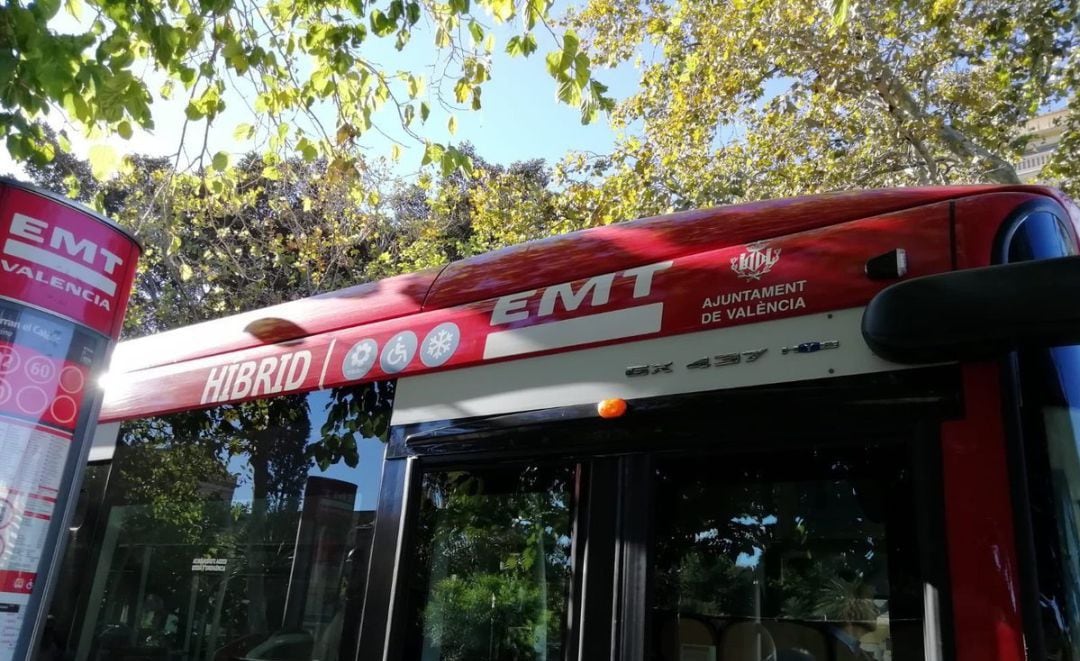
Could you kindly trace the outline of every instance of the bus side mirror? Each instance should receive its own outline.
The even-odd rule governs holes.
[[[884,359],[900,363],[915,364],[991,358],[1019,348],[1080,344],[1080,255],[1045,260],[1014,263],[926,276],[895,284],[878,293],[865,309],[862,322],[863,337],[873,352]]]

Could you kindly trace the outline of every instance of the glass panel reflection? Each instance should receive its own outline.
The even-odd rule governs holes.
[[[570,467],[519,466],[495,469],[431,473],[424,476],[417,556],[419,571],[414,588],[413,619],[406,658],[433,661],[555,660],[562,658],[564,624],[571,573],[571,488],[574,471]]]
[[[896,655],[893,638],[898,625],[921,639],[919,618],[897,613],[891,598],[889,535],[904,533],[905,510],[898,511],[894,489],[904,481],[904,469],[893,464],[891,477],[884,475],[871,455],[856,452],[788,456],[766,460],[741,457],[724,460],[728,468],[700,458],[662,460],[656,472],[658,489],[653,622],[655,658],[671,660],[746,661],[822,661],[911,659],[911,654]]]
[[[380,384],[276,398],[125,423],[105,499],[104,528],[93,573],[82,581],[89,595],[67,645],[76,659],[210,661],[240,660],[330,660],[352,658],[379,487],[393,384]]]

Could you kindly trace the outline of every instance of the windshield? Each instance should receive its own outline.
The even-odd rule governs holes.
[[[1037,572],[1040,610],[1045,658],[1065,661],[1080,659],[1080,346],[1067,346],[1027,352],[1021,355],[1021,413],[1024,426],[1024,460],[1026,465]],[[1060,257],[1077,253],[1076,245],[1066,229],[1055,216],[1047,212],[1038,212],[1029,217],[1019,226],[1008,245],[1008,262]]]

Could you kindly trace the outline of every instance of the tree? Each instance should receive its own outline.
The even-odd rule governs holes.
[[[278,164],[294,156],[310,163],[323,158],[332,171],[352,176],[364,170],[359,143],[387,117],[407,136],[425,144],[424,163],[435,162],[445,171],[468,166],[468,158],[456,149],[423,139],[419,132],[436,102],[449,110],[481,108],[483,84],[492,76],[492,55],[498,46],[513,56],[528,56],[539,48],[537,27],[547,27],[551,0],[212,0],[68,1],[64,7],[78,27],[71,33],[59,31],[54,20],[61,9],[59,0],[7,3],[0,10],[0,132],[12,157],[41,165],[52,161],[58,153],[41,122],[46,114],[55,113],[84,130],[130,137],[136,126],[153,130],[152,103],[183,94],[187,120],[179,130],[178,165],[187,131],[203,130],[202,146],[191,158],[213,196],[228,196],[233,186],[230,157],[209,145],[209,128],[237,97],[248,120],[234,127],[237,139],[264,141],[267,147],[261,156],[268,177],[280,176]],[[591,121],[600,109],[611,107],[603,86],[592,79],[589,61],[571,32],[560,38],[547,30],[555,48],[546,59],[560,99],[581,109],[583,121]],[[378,64],[378,48],[414,49],[413,34],[423,34],[438,53],[437,78],[426,82],[421,71],[401,71]],[[104,179],[120,162],[114,153],[103,147],[90,152],[96,176]],[[517,34],[498,45],[495,26],[518,20]],[[60,149],[67,151],[66,135],[60,134]],[[323,122],[328,110],[334,124]],[[156,89],[147,81],[161,79]]]
[[[569,22],[590,38],[588,51],[595,62],[610,65],[637,59],[641,67],[640,90],[618,105],[611,120],[624,134],[611,156],[578,155],[565,170],[573,182],[595,183],[592,194],[606,223],[676,209],[832,190],[879,186],[1018,181],[1013,167],[1024,145],[1023,123],[1044,108],[1077,94],[1080,5],[1074,0],[1039,0],[1028,3],[994,0],[835,2],[836,12],[820,0],[764,0],[660,1],[590,0]],[[1055,163],[1076,162],[1077,108],[1074,99],[1070,129]]]
[[[506,166],[490,163],[481,157],[472,145],[465,143],[458,148],[474,163],[471,172],[453,171],[445,174],[429,169],[422,174],[420,182],[400,187],[390,196],[387,234],[394,237],[368,273],[369,277],[421,270],[504,247],[578,228],[562,214],[559,203],[559,193],[552,184],[552,171],[541,158],[517,162]]]

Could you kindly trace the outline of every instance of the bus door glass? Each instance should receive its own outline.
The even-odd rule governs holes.
[[[579,467],[573,464],[523,464],[428,472],[423,476],[415,546],[416,572],[409,577],[413,591],[406,659],[458,661],[489,659],[563,660],[571,580],[574,498]]]
[[[792,661],[921,659],[923,642],[921,587],[918,577],[911,473],[901,448],[871,441],[851,448],[797,450],[748,456],[698,455],[658,457],[654,467],[655,499],[652,608],[650,614],[652,659],[673,661],[782,659]]]

